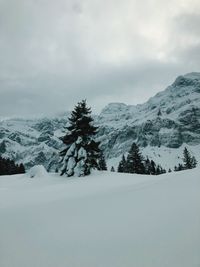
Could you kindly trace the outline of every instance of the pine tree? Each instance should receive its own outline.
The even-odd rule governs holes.
[[[18,173],[25,173],[25,168],[23,164],[21,162],[20,166],[19,164]]]
[[[162,114],[160,107],[157,114],[157,116],[161,116]]]
[[[115,172],[115,170],[113,166],[112,166],[110,171],[113,172]]]
[[[162,167],[161,169],[160,165],[157,165],[156,167],[155,174],[158,175],[162,174]]]
[[[193,156],[191,160],[192,166],[192,168],[196,168],[197,165],[197,161],[195,157]]]
[[[103,152],[101,152],[98,164],[98,168],[99,170],[103,170],[106,171],[107,169],[107,167],[105,159]]]
[[[150,162],[150,174],[152,175],[156,175],[156,165],[154,161],[152,159]]]
[[[183,170],[195,168],[197,164],[197,161],[195,157],[193,156],[191,156],[191,155],[187,148],[185,146],[183,153],[183,164],[179,163],[177,167],[176,165],[174,168],[175,171],[181,171]]]
[[[174,171],[181,171],[185,169],[186,168],[182,165],[184,164],[179,163],[178,166],[176,166],[174,167]]]
[[[0,175],[11,175],[16,174],[25,173],[25,169],[23,164],[17,165],[19,164],[15,164],[15,162],[13,160],[7,159],[0,157]]]
[[[71,117],[69,119],[68,117],[70,125],[66,127],[68,131],[66,135],[62,138],[64,144],[69,145],[77,141],[78,137],[82,137],[83,141],[84,142],[89,143],[87,142],[91,140],[91,137],[96,135],[98,127],[93,126],[93,119],[91,116],[91,108],[87,108],[86,100],[83,100],[77,104],[74,109],[71,113]]]
[[[190,153],[186,147],[185,147],[183,152],[183,156],[184,168],[187,169],[192,169],[193,167],[194,156],[193,158],[192,158]]]
[[[145,172],[145,170],[143,162],[143,158],[140,152],[139,148],[136,143],[133,143],[127,157],[127,172],[130,173],[144,174]]]
[[[179,163],[177,169],[179,171],[180,171],[184,170],[184,166],[183,165]]]
[[[125,156],[123,155],[122,154],[122,158],[120,162],[119,163],[117,171],[121,173],[123,173],[127,172],[126,166],[127,168],[126,164],[127,166]]]
[[[144,162],[145,174],[150,175],[151,173],[151,163],[148,157],[147,157],[145,161]]]
[[[99,142],[94,141],[93,137],[94,138],[97,132],[98,127],[93,126],[93,119],[91,116],[91,108],[87,108],[86,100],[83,100],[77,104],[74,109],[71,113],[69,120],[70,125],[66,127],[67,131],[66,135],[62,139],[62,140],[66,146],[65,150],[61,151],[60,155],[63,157],[63,165],[61,171],[62,176],[65,172],[69,177],[74,175],[79,176],[84,176],[90,174],[91,168],[98,168],[98,160],[100,155]]]
[[[178,172],[178,167],[176,165],[174,168],[175,173],[177,170]]]
[[[167,172],[166,169],[165,169],[161,167],[161,174],[165,174]]]

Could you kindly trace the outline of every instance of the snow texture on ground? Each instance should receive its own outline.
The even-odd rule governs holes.
[[[56,173],[32,180],[28,175],[0,176],[0,267],[7,267],[187,267],[200,266],[200,168],[188,171],[171,173],[160,176],[151,176],[124,174],[105,172],[97,172],[87,178],[73,178],[59,177]]]
[[[46,170],[43,165],[37,165],[33,167],[28,171],[28,174],[31,179],[32,178],[38,177],[40,178],[48,175],[47,171]]]

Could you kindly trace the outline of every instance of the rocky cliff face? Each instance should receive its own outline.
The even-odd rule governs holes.
[[[200,73],[191,73],[184,76],[178,77],[173,84],[163,91],[151,98],[144,104],[133,106],[120,103],[112,103],[106,106],[102,111],[100,115],[95,117],[95,122],[99,127],[98,138],[101,142],[107,158],[117,157],[128,151],[132,143],[136,142],[142,147],[156,147],[179,148],[182,144],[195,145],[200,144]],[[42,164],[49,170],[55,170],[59,156],[58,153],[61,149],[63,145],[59,137],[64,135],[64,127],[66,126],[68,114],[64,114],[55,118],[47,118],[36,120],[14,119],[0,121],[0,155],[11,158],[19,162],[24,162],[26,167],[28,168],[36,164]]]
[[[99,140],[102,142],[107,158],[116,157],[128,150],[133,141],[138,143],[141,147],[152,146],[163,146],[171,148],[178,148],[184,143],[191,145],[195,145],[200,143],[200,73],[192,73],[177,78],[173,84],[164,91],[159,93],[150,99],[145,104],[134,106],[130,106],[119,103],[112,103],[105,107],[96,121],[100,125]]]
[[[55,170],[57,163],[59,159],[58,151],[62,148],[63,144],[59,137],[63,135],[61,131],[66,126],[67,120],[67,116],[63,116],[61,117],[48,119],[46,118],[38,120],[33,120],[15,119],[5,120],[0,122],[0,155],[4,157],[8,157],[15,160],[17,163],[23,162],[27,169],[35,165],[44,165],[47,170]]]

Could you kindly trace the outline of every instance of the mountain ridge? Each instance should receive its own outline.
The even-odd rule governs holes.
[[[178,76],[174,82],[164,90],[158,93],[143,104],[133,105],[127,105],[123,103],[110,103],[103,108],[100,114],[94,116],[95,124],[99,125],[99,130],[97,138],[101,143],[106,157],[108,159],[116,158],[129,150],[131,143],[136,142],[142,148],[149,147],[153,149],[155,148],[164,147],[172,149],[179,149],[184,143],[193,146],[200,144],[200,73],[193,72],[182,76]],[[28,168],[36,164],[43,164],[48,170],[52,170],[56,168],[56,164],[59,159],[58,152],[64,146],[59,138],[64,134],[64,128],[68,121],[68,112],[55,116],[36,119],[22,119],[18,118],[6,119],[0,121],[0,155],[11,158],[19,162],[24,162],[26,167]]]

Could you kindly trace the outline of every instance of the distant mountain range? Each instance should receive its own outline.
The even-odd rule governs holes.
[[[111,103],[106,106],[99,115],[94,117],[95,123],[99,126],[99,130],[97,138],[101,143],[106,157],[110,163],[116,164],[122,154],[127,152],[133,142],[136,142],[149,157],[160,159],[160,162],[167,162],[166,166],[168,167],[180,160],[179,154],[183,145],[188,145],[198,158],[200,157],[200,73],[190,73],[183,76],[179,76],[174,83],[161,92],[149,99],[146,103],[134,106],[121,103]],[[64,128],[68,121],[69,112],[62,115],[51,118],[44,118],[31,120],[23,119],[9,119],[0,121],[0,155],[4,157],[9,157],[19,162],[23,162],[27,168],[37,164],[42,164],[49,170],[55,170],[57,162],[59,159],[58,152],[62,149],[63,145],[59,138],[64,134]]]

